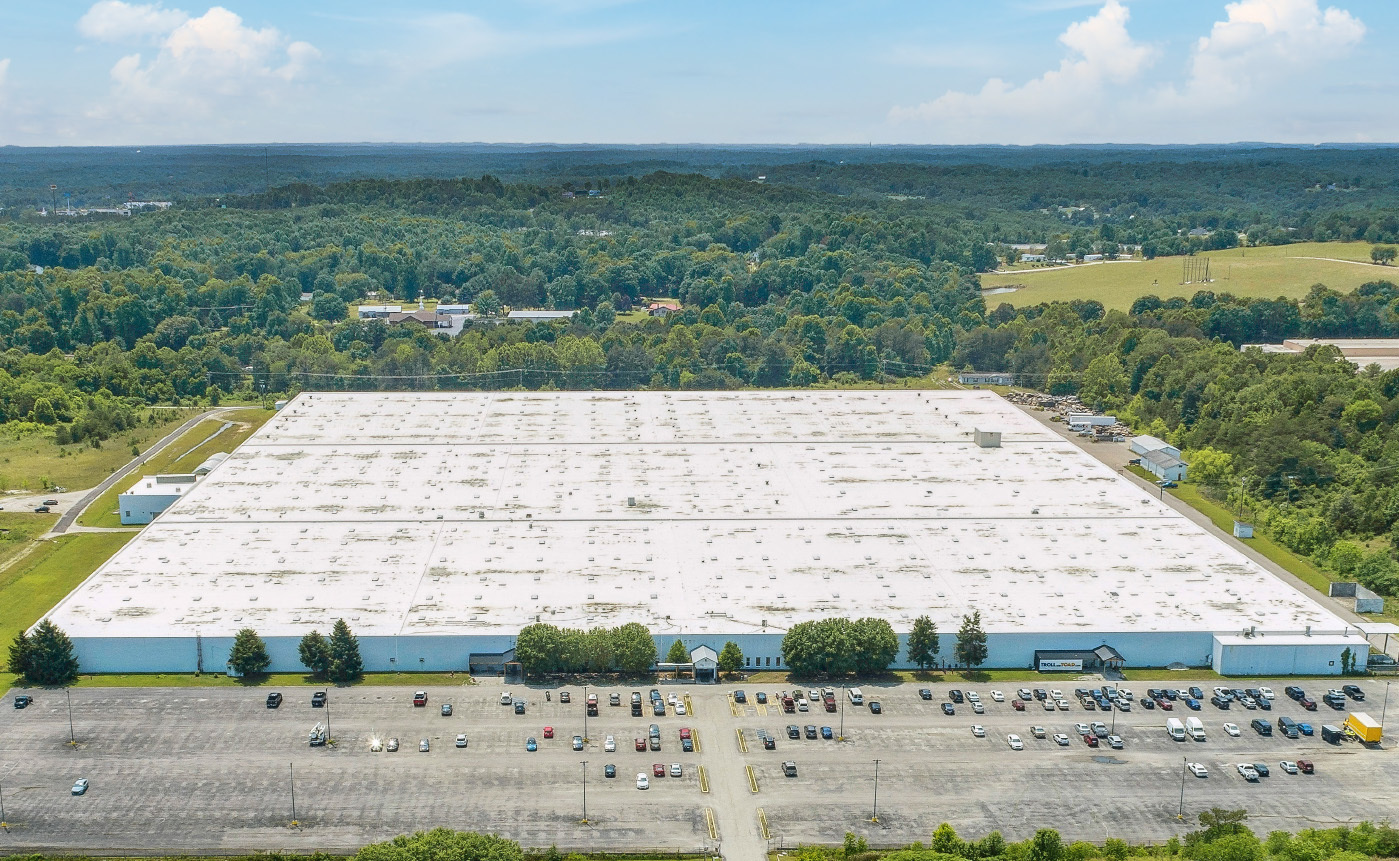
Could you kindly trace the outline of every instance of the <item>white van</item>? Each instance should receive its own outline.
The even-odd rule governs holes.
[[[511,705],[513,702],[512,694],[508,691],[501,693],[499,701],[501,705]]]
[[[1167,720],[1166,727],[1169,736],[1176,741],[1184,741],[1186,737],[1185,727],[1179,719],[1172,717]]]
[[[863,694],[859,688],[851,688],[847,691],[850,702],[855,706],[862,706],[864,701]]]
[[[1202,721],[1198,718],[1193,716],[1187,718],[1185,722],[1187,732],[1193,740],[1202,742],[1206,740],[1206,735]]]

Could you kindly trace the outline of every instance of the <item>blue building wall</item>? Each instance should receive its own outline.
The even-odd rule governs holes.
[[[1122,632],[1095,634],[1068,632],[988,634],[988,668],[1031,668],[1035,649],[1091,649],[1106,643],[1121,652],[1129,666],[1155,667],[1178,661],[1189,666],[1211,666],[1214,643],[1212,633]],[[73,637],[76,653],[84,672],[195,672],[202,654],[203,672],[225,672],[233,637],[173,637],[119,638]],[[416,635],[408,636],[360,636],[360,652],[367,671],[466,671],[472,653],[500,653],[514,647],[514,635]],[[663,659],[674,640],[681,639],[689,650],[704,644],[719,652],[728,640],[736,643],[749,660],[748,669],[781,669],[781,630],[763,634],[662,635],[655,637],[659,654]],[[299,636],[265,636],[273,672],[300,672],[304,670],[298,656]],[[941,634],[939,661],[951,665],[956,634]],[[906,668],[907,634],[901,634],[897,668]]]

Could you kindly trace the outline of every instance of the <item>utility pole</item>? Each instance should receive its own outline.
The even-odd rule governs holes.
[[[71,694],[70,689],[65,688],[65,692],[67,703],[67,708],[70,727],[70,746],[75,746],[76,742],[72,716],[71,699]]]
[[[878,779],[880,759],[873,759],[875,768],[874,777],[873,814],[872,812],[871,822],[878,823],[877,808],[878,786]]]
[[[587,781],[587,769],[588,761],[585,760],[580,763],[582,767],[582,787],[583,809],[583,816],[581,822],[586,826],[589,822],[587,812],[587,799],[586,795]]]

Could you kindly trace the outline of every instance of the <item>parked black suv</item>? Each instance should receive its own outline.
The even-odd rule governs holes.
[[[949,691],[949,699],[956,704],[960,704],[964,702],[964,697],[961,691],[956,689],[954,689]]]
[[[787,725],[787,732],[789,739],[799,739],[801,736],[801,729],[796,725]]]
[[[266,707],[269,709],[275,709],[279,707],[282,702],[283,697],[281,693],[277,692],[269,693],[266,699]]]
[[[1298,686],[1286,686],[1284,690],[1285,695],[1294,700],[1301,700],[1305,695],[1304,690]]]
[[[1230,709],[1230,700],[1218,695],[1216,695],[1210,698],[1210,702],[1218,708],[1224,710]]]
[[[312,707],[324,707],[327,700],[327,693],[324,691],[317,691],[313,693],[311,703]]]
[[[1272,736],[1272,725],[1268,722],[1260,718],[1252,719],[1250,726],[1261,736]]]

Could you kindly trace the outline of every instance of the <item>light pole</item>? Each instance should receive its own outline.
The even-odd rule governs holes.
[[[1177,820],[1183,820],[1183,809],[1185,786],[1185,778],[1187,767],[1187,759],[1183,756],[1182,763],[1180,799]]]
[[[843,728],[844,714],[844,703],[848,698],[847,687],[843,683],[842,688],[842,693],[840,705],[840,730],[839,737],[841,741],[845,740]]]
[[[330,709],[327,695],[327,700],[324,705],[326,721],[326,743],[328,747],[334,742],[331,733],[331,726]]]
[[[583,689],[583,696],[585,708],[584,721],[584,730],[583,737],[586,744],[588,740],[588,687],[585,683]],[[584,819],[586,822],[586,814]]]
[[[71,694],[70,689],[65,688],[65,692],[67,703],[67,708],[70,727],[70,746],[76,746],[75,733],[73,723],[71,705]]]
[[[1386,681],[1386,692],[1383,704],[1382,705],[1382,710],[1380,723],[1382,728],[1384,720],[1391,682]]]
[[[581,822],[585,825],[589,823],[586,804],[587,800],[586,792],[587,784],[587,761],[581,761],[582,771],[582,787],[583,809],[583,816]]]
[[[877,809],[878,787],[878,779],[880,759],[873,759],[875,768],[874,775],[873,810],[872,814],[871,822],[878,823]]]
[[[8,824],[4,816],[3,799],[3,786],[0,784],[0,829],[8,830]]]
[[[299,825],[296,814],[295,799],[294,776],[294,764],[289,763],[290,784],[291,806],[291,825],[295,827]]]
[[[1112,727],[1109,734],[1115,734],[1115,718],[1118,710],[1117,701],[1118,697],[1116,684],[1112,685],[1113,695],[1110,701],[1113,707],[1112,716]]]

